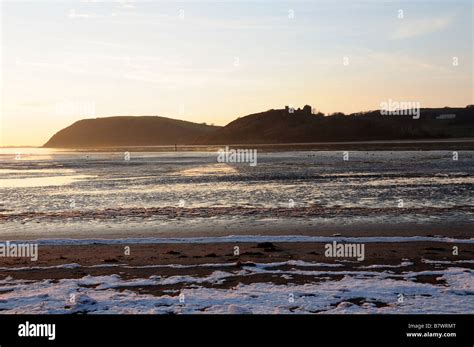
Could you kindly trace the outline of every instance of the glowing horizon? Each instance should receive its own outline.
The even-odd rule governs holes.
[[[126,115],[155,115],[201,123],[224,125],[241,116],[287,105],[299,107],[309,104],[324,113],[342,112],[347,113],[379,109],[382,101],[393,100],[418,101],[422,107],[463,107],[473,103],[472,3],[468,1],[426,3],[362,2],[357,1],[272,3],[262,0],[249,2],[218,3],[182,2],[90,2],[72,1],[41,3],[28,1],[2,3],[2,113],[0,119],[0,146],[41,146],[56,132],[80,119]]]

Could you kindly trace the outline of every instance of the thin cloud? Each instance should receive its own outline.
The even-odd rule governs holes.
[[[438,73],[447,72],[451,71],[446,67],[437,65],[432,63],[432,62],[421,60],[417,58],[409,56],[405,54],[393,53],[380,52],[374,51],[369,51],[367,55],[368,60],[374,62],[378,62],[382,64],[387,67],[391,67],[401,71],[409,71],[418,72],[424,70],[430,71],[434,71]]]
[[[403,39],[417,37],[422,36],[445,29],[451,24],[453,20],[453,16],[447,16],[445,17],[429,18],[413,20],[403,19],[399,21],[400,23],[396,29],[391,36],[392,39]]]

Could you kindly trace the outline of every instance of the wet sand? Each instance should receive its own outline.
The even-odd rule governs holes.
[[[435,266],[438,270],[442,268],[442,262],[459,262],[464,267],[474,269],[474,263],[464,262],[474,259],[474,244],[464,244],[437,242],[417,242],[369,243],[365,244],[365,258],[362,262],[354,258],[330,258],[325,256],[324,243],[248,243],[236,242],[238,243],[200,244],[130,244],[112,245],[104,244],[39,246],[39,255],[38,260],[11,258],[0,258],[0,279],[10,278],[29,280],[78,278],[89,275],[96,276],[118,274],[123,278],[146,278],[153,275],[169,276],[178,275],[206,275],[215,270],[237,269],[258,264],[279,263],[291,260],[298,260],[310,263],[333,264],[341,265],[337,270],[359,271],[367,267],[385,269],[379,265],[386,265],[395,273],[403,271],[423,271],[435,268],[434,264],[424,262],[423,260],[442,261]],[[452,255],[453,246],[459,246],[459,255]],[[314,270],[321,270],[327,266],[313,265]],[[402,262],[411,262],[408,266],[398,267]],[[291,265],[275,266],[281,269],[287,268]],[[238,277],[228,285],[240,282]],[[239,247],[239,254],[235,255],[235,246]],[[435,281],[435,278],[426,278],[422,280]],[[69,264],[76,264],[68,269]],[[266,278],[268,282],[273,278]],[[276,279],[280,283],[282,279]]]

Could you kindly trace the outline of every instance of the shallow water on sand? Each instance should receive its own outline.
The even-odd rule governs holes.
[[[43,226],[49,219],[59,223],[89,219],[90,211],[107,211],[99,223],[119,224],[124,227],[143,220],[157,225],[172,217],[137,213],[137,210],[166,208],[185,209],[208,208],[209,214],[198,213],[199,218],[216,217],[225,218],[216,208],[237,209],[229,215],[239,216],[239,208],[251,208],[255,211],[247,219],[278,218],[283,216],[268,214],[268,209],[301,208],[319,208],[318,213],[337,213],[336,218],[364,218],[383,217],[384,211],[399,207],[403,208],[403,218],[439,218],[467,223],[473,219],[474,193],[474,151],[460,151],[458,160],[454,160],[451,151],[350,151],[348,160],[343,160],[343,151],[321,151],[258,153],[258,164],[254,167],[246,163],[234,164],[217,162],[217,152],[190,152],[130,153],[130,160],[121,152],[100,153],[72,152],[42,149],[0,149],[0,215],[13,217],[0,220],[4,227],[13,222]],[[308,215],[303,216],[314,219],[328,216]],[[185,218],[192,220],[193,216],[190,209]]]

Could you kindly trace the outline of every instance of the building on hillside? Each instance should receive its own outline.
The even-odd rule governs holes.
[[[312,107],[309,105],[305,105],[302,110],[301,108],[295,109],[293,107],[289,106],[285,106],[284,113],[285,111],[285,114],[305,115],[312,115]]]

